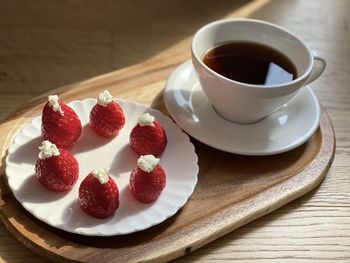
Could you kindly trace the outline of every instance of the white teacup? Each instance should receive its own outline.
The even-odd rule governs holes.
[[[204,92],[218,113],[223,117],[231,121],[242,123],[253,123],[267,116],[290,100],[297,92],[300,88],[314,80],[320,76],[324,70],[325,66],[325,61],[311,52],[304,42],[294,35],[281,27],[262,21],[250,19],[243,19],[239,20],[221,20],[206,25],[197,31],[193,38],[192,45],[192,62],[199,78],[200,83]],[[297,69],[297,78],[289,82],[276,85],[256,85],[244,83],[232,80],[221,75],[214,71],[203,63],[204,54],[209,50],[221,44],[231,42],[239,42],[253,42],[271,47],[285,55],[290,59]]]

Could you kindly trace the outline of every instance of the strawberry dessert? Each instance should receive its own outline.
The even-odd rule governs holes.
[[[79,118],[73,109],[67,105],[60,101],[57,95],[51,95],[48,97],[48,101],[44,107],[42,113],[42,125],[41,129],[42,135],[46,141],[48,140],[56,145],[61,148],[66,148],[72,146],[77,140],[80,136],[82,131],[82,126]]]
[[[113,100],[113,96],[106,90],[103,93],[99,93],[96,105],[92,109],[90,113],[90,125],[93,130],[99,135],[105,137],[109,137],[117,135],[123,127],[125,123],[125,119],[123,111],[121,107]]]
[[[79,166],[77,160],[66,150],[61,148],[57,149],[56,145],[46,140],[42,142],[42,144],[39,148],[39,158],[36,163],[35,168],[35,173],[36,177],[41,184],[48,189],[52,191],[56,191],[60,192],[69,190],[73,187],[76,182],[78,178],[79,170]]]
[[[167,143],[167,137],[165,131],[162,126],[156,118],[148,113],[145,113],[139,117],[138,124],[132,129],[129,142],[132,149],[139,155],[144,155],[151,154],[155,156],[162,154],[166,147]]]
[[[166,177],[165,173],[163,169],[159,164],[159,159],[154,157],[153,155],[146,155],[140,157],[137,162],[137,167],[133,169],[130,178],[129,183],[129,187],[131,192],[135,199],[141,202],[145,203],[149,203],[154,201],[158,198],[165,186],[166,182]]]
[[[97,169],[88,174],[86,178],[82,182],[79,188],[79,200],[80,206],[85,212],[94,217],[102,219],[107,217],[112,216],[119,206],[119,192],[116,184],[112,178],[108,174],[107,170],[103,169]]]

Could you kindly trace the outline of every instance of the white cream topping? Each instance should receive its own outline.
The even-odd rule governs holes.
[[[141,127],[142,126],[150,126],[154,127],[155,126],[154,123],[154,119],[156,118],[148,113],[145,113],[139,117],[138,121]]]
[[[141,155],[138,160],[137,163],[138,167],[142,170],[148,173],[152,172],[156,165],[159,163],[160,159],[155,157],[156,156],[150,155]]]
[[[104,90],[103,92],[99,93],[97,100],[98,100],[98,104],[105,107],[111,102],[112,102],[113,98],[113,97],[109,92],[108,90]]]
[[[43,160],[49,158],[53,156],[59,156],[60,154],[59,150],[58,149],[55,144],[54,144],[47,140],[46,140],[42,142],[42,146],[39,147],[40,152],[39,153],[39,159]]]
[[[61,107],[58,102],[58,96],[56,95],[49,95],[48,98],[49,105],[52,107],[53,111],[57,112],[57,111],[63,116],[64,116],[64,112],[62,111]]]
[[[94,175],[92,176],[94,176],[98,179],[101,184],[104,184],[108,182],[109,178],[108,173],[108,169],[96,169],[90,172]]]

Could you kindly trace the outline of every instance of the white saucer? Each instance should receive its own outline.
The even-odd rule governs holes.
[[[231,122],[218,115],[203,92],[200,85],[193,67],[191,61],[186,61],[175,69],[169,77],[166,83],[164,93],[164,98],[166,106],[170,114],[180,127],[190,135],[196,139],[214,148],[228,152],[245,155],[270,155],[285,152],[293,149],[301,145],[309,139],[319,126],[320,114],[320,105],[313,91],[307,86],[303,87],[297,95],[285,105],[267,117],[257,123],[249,124],[239,124]]]

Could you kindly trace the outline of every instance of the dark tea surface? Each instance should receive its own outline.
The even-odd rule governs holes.
[[[270,47],[261,44],[250,42],[232,42],[219,45],[207,51],[204,56],[203,61],[206,65],[216,72],[230,79],[240,82],[258,85],[273,85],[287,83],[298,77],[296,68],[289,58],[280,52]]]

